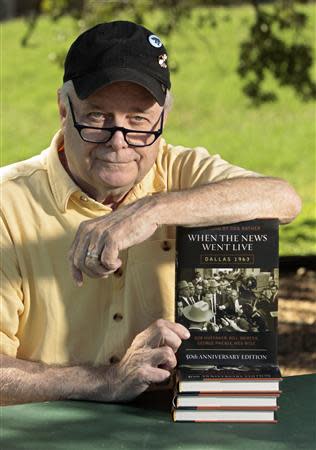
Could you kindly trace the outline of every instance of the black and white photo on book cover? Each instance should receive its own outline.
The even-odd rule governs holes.
[[[278,222],[274,220],[257,220],[230,225],[193,228],[178,227],[177,236],[176,287],[176,321],[183,324],[190,330],[191,338],[182,344],[178,353],[179,365],[230,365],[234,366],[276,364],[278,293],[279,280],[278,259]]]
[[[177,320],[191,330],[196,330],[215,333],[222,332],[235,332],[244,333],[248,331],[257,332],[274,330],[278,307],[277,303],[278,285],[278,269],[268,272],[262,272],[260,268],[235,269],[231,268],[210,269],[198,268],[188,275],[187,269],[183,275],[180,273],[180,280],[178,284],[176,304],[177,312]]]

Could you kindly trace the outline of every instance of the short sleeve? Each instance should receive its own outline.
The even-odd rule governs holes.
[[[19,319],[24,310],[22,289],[21,286],[21,277],[17,261],[16,252],[4,217],[1,214],[0,221],[1,242],[0,277],[0,352],[9,356],[16,357],[19,341],[17,336],[19,325]]]
[[[175,147],[168,145],[164,150],[159,161],[162,172],[167,184],[167,191],[186,189],[224,180],[243,177],[259,177],[263,175],[247,170],[235,165],[233,165],[221,158],[218,154],[214,155],[210,155],[206,149],[202,147],[191,148]]]

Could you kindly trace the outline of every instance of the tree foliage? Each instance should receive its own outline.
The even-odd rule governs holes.
[[[308,17],[295,9],[295,1],[281,0],[275,3],[273,9],[265,10],[259,6],[257,1],[252,2],[256,13],[256,21],[251,25],[247,39],[241,43],[238,71],[239,75],[246,80],[243,92],[257,103],[276,99],[276,94],[272,92],[265,92],[262,87],[265,76],[268,71],[276,79],[280,86],[291,86],[301,98],[305,101],[316,97],[316,86],[310,75],[313,63],[312,48],[302,40],[303,32]],[[290,36],[287,32],[291,31]]]
[[[276,0],[270,4],[257,0],[249,0],[242,2],[251,4],[254,9],[254,19],[248,30],[248,37],[240,44],[239,63],[236,69],[239,75],[243,80],[243,91],[251,100],[253,104],[258,105],[264,102],[276,100],[277,96],[274,91],[264,91],[264,81],[268,75],[272,75],[280,86],[289,86],[305,101],[316,98],[316,85],[311,76],[313,61],[311,45],[304,41],[304,31],[308,18],[299,8],[300,3],[307,3],[302,0]],[[124,17],[150,28],[149,22],[155,17],[155,32],[164,38],[167,42],[168,51],[172,53],[170,43],[172,35],[182,22],[194,15],[197,28],[202,25],[207,25],[213,32],[217,25],[217,18],[214,6],[223,5],[232,6],[239,2],[228,0],[121,0],[111,1],[103,0],[99,1],[91,0],[38,0],[38,9],[28,18],[29,27],[22,41],[22,45],[27,45],[29,37],[35,28],[37,19],[41,13],[46,13],[54,20],[58,20],[66,14],[72,16],[77,27],[78,33],[100,22],[114,20]],[[175,60],[172,66],[172,71],[178,68]],[[59,62],[63,60],[64,55],[59,55]]]

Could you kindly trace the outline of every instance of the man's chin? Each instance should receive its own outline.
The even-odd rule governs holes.
[[[113,189],[118,191],[119,192],[126,192],[132,188],[136,182],[136,177],[131,175],[125,174],[123,174],[119,172],[115,174],[115,173],[108,174],[103,172],[98,174],[99,176],[98,178],[103,185],[108,187],[109,189]]]
[[[133,164],[127,163],[112,163],[108,164],[101,164],[96,168],[95,173],[98,178],[103,182],[113,187],[117,187],[134,184],[134,183],[137,178],[138,170],[134,170],[136,169]]]

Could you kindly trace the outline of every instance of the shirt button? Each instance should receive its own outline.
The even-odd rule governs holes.
[[[113,364],[118,363],[120,360],[117,356],[113,355],[109,360],[110,363]]]
[[[113,318],[114,320],[119,322],[120,321],[123,319],[123,315],[119,313],[115,313],[117,314],[114,314]]]
[[[123,274],[123,270],[120,266],[114,273],[115,276],[117,277],[121,277]]]
[[[171,249],[171,244],[167,241],[165,241],[167,240],[163,241],[162,246],[161,246],[164,251],[170,251]]]
[[[88,202],[88,197],[84,195],[81,195],[80,198],[80,200],[84,202]]]

